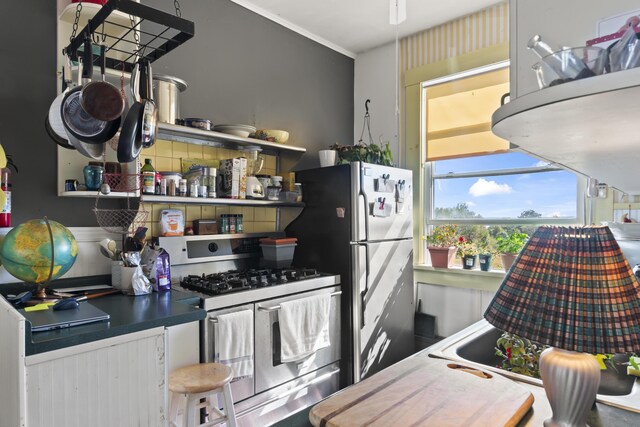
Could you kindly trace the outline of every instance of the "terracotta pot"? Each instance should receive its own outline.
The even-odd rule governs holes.
[[[428,249],[430,254],[432,266],[436,268],[449,268],[454,262],[457,251],[455,247],[433,247],[429,246]]]
[[[519,254],[501,254],[502,262],[504,269],[505,272],[508,272],[511,267],[515,261],[518,255]]]

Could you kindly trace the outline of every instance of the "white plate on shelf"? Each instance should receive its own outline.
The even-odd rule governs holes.
[[[256,128],[253,126],[239,124],[241,125],[215,125],[213,128],[214,131],[233,135],[241,137],[247,137],[251,134],[256,132]]]

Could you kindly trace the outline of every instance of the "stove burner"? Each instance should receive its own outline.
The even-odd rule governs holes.
[[[290,282],[318,277],[321,275],[314,269],[306,268],[294,269],[296,268],[266,269],[252,269],[245,271],[240,271],[232,270],[225,272],[199,276],[195,275],[189,275],[183,278],[180,283],[183,288],[199,292],[210,295],[217,295],[283,284]]]

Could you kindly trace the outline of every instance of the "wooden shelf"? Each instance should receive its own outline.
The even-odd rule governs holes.
[[[640,181],[633,174],[638,165],[638,150],[640,146],[640,134],[636,120],[640,111],[640,68],[637,68],[575,81],[540,90],[515,99],[495,111],[492,118],[492,129],[495,134],[509,141],[524,151],[532,153],[549,161],[589,176],[629,194],[640,194]]]
[[[307,152],[305,148],[284,144],[270,142],[252,138],[245,138],[213,131],[208,131],[195,128],[164,123],[159,123],[158,128],[158,139],[162,139],[216,147],[222,147],[230,149],[238,149],[249,146],[258,146],[266,152],[277,154],[290,153],[301,155]]]
[[[305,207],[304,203],[297,202],[277,201],[250,199],[207,198],[185,197],[150,195],[142,195],[142,202],[153,203],[176,204],[218,205],[225,206],[267,207]]]

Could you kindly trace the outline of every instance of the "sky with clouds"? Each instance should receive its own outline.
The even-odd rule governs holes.
[[[435,207],[453,207],[459,203],[467,203],[469,209],[486,218],[499,218],[518,217],[523,211],[532,209],[546,217],[576,217],[576,175],[566,170],[556,172],[532,173],[521,175],[511,175],[435,180]],[[435,174],[445,174],[449,172],[467,172],[538,166],[547,164],[539,159],[517,152],[452,160],[437,161],[435,165]]]

